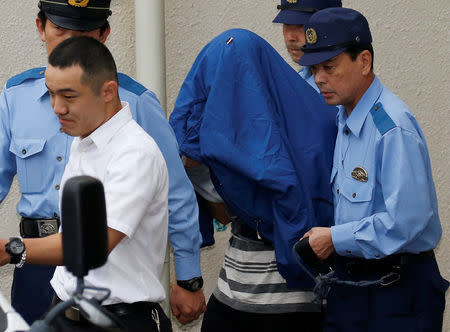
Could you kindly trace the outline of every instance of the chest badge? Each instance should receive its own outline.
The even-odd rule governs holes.
[[[368,176],[367,172],[364,168],[360,167],[356,167],[352,172],[352,178],[353,178],[361,182],[367,182],[368,180]]]

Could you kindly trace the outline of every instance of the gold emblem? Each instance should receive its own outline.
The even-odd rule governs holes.
[[[68,4],[72,5],[70,6],[79,7],[86,7],[88,4],[90,0],[68,0]]]
[[[317,41],[317,35],[316,31],[312,28],[308,28],[306,31],[306,41],[310,44],[315,44]]]
[[[294,4],[297,3],[297,0],[285,0],[289,3],[290,3]]]
[[[352,172],[352,177],[357,180],[361,182],[367,182],[368,180],[368,176],[367,172],[364,168],[360,167],[356,167]]]

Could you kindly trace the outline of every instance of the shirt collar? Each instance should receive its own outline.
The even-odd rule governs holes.
[[[116,133],[119,130],[127,123],[132,119],[131,111],[130,111],[128,102],[122,102],[122,109],[106,122],[104,123],[88,136],[83,139],[78,138],[80,148],[86,148],[93,143],[99,149],[106,145]]]
[[[312,73],[309,67],[310,66],[303,66],[300,70],[299,72],[300,76],[306,80],[312,76]]]
[[[346,125],[353,134],[358,138],[362,128],[362,127],[369,112],[372,107],[378,99],[382,91],[382,87],[381,83],[376,75],[374,80],[370,86],[364,94],[361,99],[348,117],[344,107],[345,106],[340,105],[339,108],[338,120],[341,125]]]
[[[45,78],[46,77],[42,78],[42,84],[37,92],[37,99],[41,99],[42,98],[47,94],[48,94],[48,89],[45,83]],[[45,72],[45,69],[44,70]]]

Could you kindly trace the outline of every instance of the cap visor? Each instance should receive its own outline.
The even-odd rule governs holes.
[[[330,51],[310,52],[305,52],[301,58],[300,59],[298,63],[303,66],[309,66],[318,64],[328,60],[340,54],[345,51],[345,48],[341,48],[343,49],[338,49]]]
[[[302,25],[306,24],[309,20],[309,19],[312,15],[312,13],[301,12],[297,11],[285,10],[281,10],[278,14],[273,21],[273,23],[293,24]]]
[[[59,16],[51,14],[47,14],[47,17],[51,22],[60,27],[66,29],[81,31],[89,31],[94,30],[99,28],[103,25],[105,21],[104,19],[100,20],[87,20],[70,18],[62,16]]]

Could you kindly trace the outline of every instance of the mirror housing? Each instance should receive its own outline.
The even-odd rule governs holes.
[[[106,209],[103,185],[99,180],[89,176],[77,176],[69,179],[65,184],[63,190],[61,206],[62,231],[63,251],[63,262],[67,269],[74,275],[80,278],[88,274],[89,269],[100,267],[106,262],[108,254],[107,223],[106,218]]]

